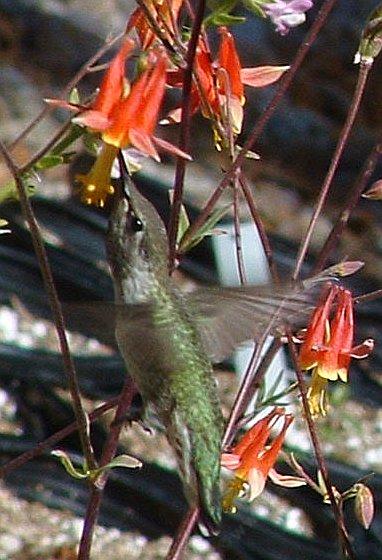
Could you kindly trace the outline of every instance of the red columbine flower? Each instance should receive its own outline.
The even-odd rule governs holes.
[[[126,52],[123,46],[114,63],[110,67],[101,85],[99,93],[90,110],[86,110],[77,117],[73,121],[101,133],[101,138],[107,144],[122,149],[132,146],[144,154],[160,160],[154,145],[154,143],[180,156],[179,150],[164,141],[153,136],[165,90],[167,65],[167,56],[164,50],[152,51],[148,58],[147,67],[134,83],[130,86],[121,73],[123,66],[120,62],[121,55]]]
[[[220,27],[220,46],[217,59],[214,63],[204,39],[200,38],[196,54],[194,66],[194,81],[191,94],[191,112],[195,113],[199,108],[205,117],[216,121],[217,125],[215,132],[217,136],[221,138],[221,130],[226,127],[228,120],[231,125],[234,134],[239,134],[241,130],[243,117],[243,106],[245,102],[244,91],[244,85],[255,87],[263,87],[277,81],[280,77],[289,67],[285,66],[267,66],[242,69],[236,48],[234,38],[226,27]],[[170,71],[168,75],[168,85],[175,87],[181,87],[183,70]],[[162,123],[180,122],[181,116],[181,109],[177,108],[170,112],[167,119]]]
[[[284,408],[276,408],[266,416],[258,421],[229,452],[222,455],[222,465],[235,472],[235,478],[228,483],[227,490],[223,497],[223,509],[228,512],[232,512],[236,510],[234,503],[237,497],[247,496],[250,502],[263,491],[268,475],[277,483],[286,486],[299,486],[306,483],[297,477],[283,477],[277,474],[273,468],[283,443],[287,429],[293,420],[293,416],[285,413]],[[267,444],[271,430],[280,418],[284,418],[284,423],[279,433],[269,446]]]
[[[367,339],[360,345],[353,347],[354,329],[353,304],[352,295],[350,290],[340,289],[337,296],[337,309],[334,317],[330,325],[330,332],[329,343],[319,351],[320,356],[317,365],[317,374],[326,379],[336,381],[338,378],[344,382],[347,382],[349,365],[352,357],[359,359],[367,357],[373,349],[374,343],[373,339]]]
[[[325,303],[318,306],[313,315],[309,326],[306,332],[299,356],[300,365],[302,369],[313,369],[312,382],[308,392],[308,397],[312,415],[325,415],[327,410],[327,399],[326,392],[328,380],[333,381],[338,379],[347,383],[349,366],[352,357],[359,359],[367,357],[373,349],[374,343],[373,339],[367,339],[360,345],[353,347],[354,329],[353,304],[351,291],[333,286],[330,291]],[[335,301],[336,309],[333,319],[329,322],[330,309]]]
[[[82,198],[86,203],[103,206],[106,196],[113,193],[110,176],[113,163],[119,149],[133,147],[146,156],[159,160],[156,145],[176,155],[190,159],[188,155],[167,142],[153,136],[165,90],[168,59],[164,50],[151,51],[147,61],[147,67],[131,86],[125,77],[125,61],[134,46],[134,42],[127,38],[112,61],[103,79],[97,96],[90,108],[86,109],[73,119],[73,122],[87,127],[93,131],[100,133],[103,144],[97,159],[91,171],[85,175],[78,175],[77,179],[84,185]],[[78,111],[79,107],[60,101],[50,101],[50,103]]]

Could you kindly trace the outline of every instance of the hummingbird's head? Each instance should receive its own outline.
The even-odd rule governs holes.
[[[144,197],[140,193],[131,179],[123,192],[116,195],[115,204],[110,217],[107,238],[107,249],[109,262],[115,279],[120,276],[124,278],[134,276],[138,282],[149,281],[148,276],[167,270],[167,255],[168,247],[165,226],[153,205]]]

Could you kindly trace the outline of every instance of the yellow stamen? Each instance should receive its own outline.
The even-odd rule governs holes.
[[[91,204],[102,207],[104,206],[107,196],[114,193],[114,189],[111,183],[111,169],[119,149],[104,142],[102,148],[92,168],[88,174],[84,175],[80,174],[76,176],[76,180],[83,184],[83,188],[81,198],[86,204]]]
[[[307,396],[309,404],[310,411],[313,418],[316,418],[320,416],[326,416],[328,408],[327,387],[328,382],[327,379],[323,378],[318,374],[316,369],[313,371],[311,384],[307,392]]]
[[[247,485],[246,481],[241,478],[236,476],[236,477],[229,481],[227,485],[227,489],[223,496],[222,503],[222,507],[224,512],[229,513],[235,513],[237,509],[234,502],[237,498],[241,497],[245,494]]]

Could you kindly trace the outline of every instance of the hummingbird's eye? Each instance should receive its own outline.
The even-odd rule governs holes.
[[[133,215],[131,218],[131,229],[135,232],[139,232],[143,230],[143,223],[140,219]]]

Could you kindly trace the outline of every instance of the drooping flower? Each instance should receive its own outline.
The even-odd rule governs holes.
[[[86,203],[103,206],[107,196],[113,192],[110,176],[113,162],[119,150],[131,147],[150,157],[160,160],[155,145],[176,155],[190,159],[188,155],[165,141],[153,136],[165,91],[168,60],[164,49],[152,50],[148,56],[146,68],[131,86],[125,77],[125,61],[135,45],[133,41],[127,38],[112,61],[102,80],[98,95],[90,107],[79,113],[72,121],[100,134],[103,144],[96,162],[89,173],[77,177],[84,187],[82,197]],[[79,112],[79,107],[62,101],[48,100],[51,104]]]
[[[161,30],[164,38],[171,44],[173,43],[173,36],[176,32],[176,24],[183,0],[148,0],[146,3],[147,9],[155,22]],[[142,50],[147,51],[153,44],[157,37],[145,13],[141,7],[137,7],[130,17],[127,25],[126,32],[128,33],[131,29],[135,28],[137,32]]]
[[[304,13],[313,7],[313,0],[274,0],[261,6],[266,14],[271,20],[276,27],[276,31],[282,35],[286,35],[291,28],[298,26],[305,22],[306,17]]]
[[[302,344],[299,356],[300,367],[305,370],[312,369],[312,381],[307,394],[312,416],[325,415],[327,410],[327,397],[326,393],[328,381],[335,381],[339,379],[346,383],[348,379],[348,371],[351,358],[361,359],[367,357],[373,349],[374,343],[373,339],[367,339],[360,345],[353,347],[354,329],[353,302],[351,291],[333,286],[330,291],[325,302],[319,305],[313,314]],[[336,308],[333,319],[329,320],[331,308],[335,302]]]
[[[289,67],[285,66],[265,66],[253,68],[241,68],[240,61],[233,36],[223,25],[219,28],[220,38],[220,45],[217,59],[213,61],[207,45],[203,37],[200,37],[194,63],[194,79],[191,92],[191,114],[195,113],[200,109],[204,116],[214,121],[214,132],[221,141],[228,123],[230,125],[235,136],[241,132],[243,117],[243,106],[245,102],[244,91],[244,85],[255,87],[263,87],[271,84],[278,80]],[[168,85],[174,87],[182,87],[183,70],[177,69],[168,71]],[[170,112],[162,124],[181,122],[181,108],[179,107]]]
[[[223,496],[223,508],[225,512],[236,512],[235,499],[245,497],[250,501],[260,495],[264,488],[268,476],[277,484],[285,486],[294,487],[302,485],[306,482],[298,477],[284,477],[276,472],[273,468],[283,443],[287,429],[293,420],[293,415],[285,413],[284,408],[275,408],[266,416],[258,421],[229,452],[222,455],[222,465],[235,473],[234,478],[228,482],[227,489]],[[267,445],[271,430],[282,417],[283,425],[279,433],[271,444]]]
[[[329,335],[329,319],[334,300],[336,296],[338,289],[337,285],[332,284],[328,293],[324,295],[324,299],[317,306],[309,322],[308,328],[304,334],[299,354],[299,364],[301,369],[306,370],[310,370],[316,366],[319,358],[319,350],[323,348],[324,344],[328,341]]]

